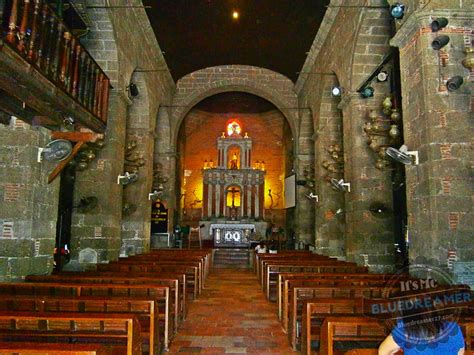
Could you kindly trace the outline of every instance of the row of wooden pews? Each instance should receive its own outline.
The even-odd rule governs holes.
[[[44,276],[27,276],[24,282],[0,283],[0,353],[21,353],[25,351],[39,352],[50,347],[51,353],[66,354],[158,354],[167,350],[173,337],[186,317],[187,303],[200,297],[207,277],[212,266],[212,250],[157,249],[148,253],[120,259],[108,264],[99,264],[96,271],[82,272],[62,272]]]
[[[401,283],[411,279],[405,274],[379,274],[369,273],[366,267],[305,251],[283,251],[277,254],[254,254],[254,269],[263,291],[270,302],[278,302],[278,317],[293,349],[300,350],[304,354],[319,354],[326,355],[350,353],[355,354],[377,354],[376,349],[380,343],[390,332],[387,321],[375,318],[371,312],[373,304],[387,303],[389,299],[399,292]],[[474,321],[472,302],[463,302],[460,322],[466,338],[466,349],[471,350]],[[436,288],[444,292],[471,292],[467,286],[451,287],[440,287]]]

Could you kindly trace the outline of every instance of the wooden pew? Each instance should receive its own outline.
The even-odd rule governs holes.
[[[364,310],[364,303],[362,298],[338,298],[334,299],[330,298],[323,298],[319,299],[312,299],[303,302],[301,342],[301,354],[311,354],[312,350],[311,345],[312,341],[320,341],[320,336],[321,326],[324,318],[330,315],[347,315],[352,314],[354,315],[363,314]]]
[[[291,270],[290,266],[291,267],[317,265],[323,265],[332,266],[336,265],[343,266],[358,266],[354,263],[350,263],[333,259],[328,260],[326,259],[321,259],[315,256],[311,256],[295,260],[296,259],[283,258],[285,259],[265,259],[261,260],[260,267],[260,282],[263,290],[266,290],[266,285],[268,285],[268,280],[270,279],[276,283],[277,277],[273,278],[275,272],[271,267],[269,270],[269,266],[275,267],[281,265],[282,267],[284,266],[290,269],[284,271],[292,272],[290,271],[296,272],[299,270]]]
[[[159,309],[156,301],[148,299],[130,298],[132,299],[97,297],[83,297],[34,296],[30,295],[16,296],[3,295],[0,299],[0,311],[4,311],[27,312],[31,313],[38,312],[61,312],[62,314],[75,313],[108,313],[133,314],[137,318],[140,325],[142,338],[147,346],[143,348],[151,355],[161,353],[159,330]]]
[[[269,263],[269,262],[273,263],[277,263],[290,262],[288,263],[297,262],[309,261],[311,260],[316,261],[339,262],[341,262],[336,259],[316,254],[304,254],[296,257],[292,255],[288,256],[289,255],[270,254],[266,254],[261,256],[259,254],[258,258],[257,271],[257,276],[260,283],[262,283],[264,279],[264,273],[265,265]]]
[[[140,327],[136,318],[131,314],[76,313],[62,314],[46,312],[16,312],[2,311],[0,315],[0,341],[17,342],[27,341],[32,342],[36,341],[43,342],[49,341],[69,343],[72,339],[77,342],[89,342],[111,344],[126,345],[128,355],[142,355],[142,340],[140,334]]]
[[[294,263],[268,264],[265,268],[264,290],[265,290],[267,299],[270,300],[270,285],[276,285],[278,280],[278,274],[281,272],[301,272],[324,273],[366,273],[368,268],[359,266],[354,263],[328,262],[296,262]]]
[[[285,333],[289,330],[289,322],[291,318],[290,313],[295,308],[292,308],[293,302],[293,290],[296,286],[300,288],[304,287],[311,288],[309,287],[332,286],[341,288],[358,286],[363,287],[372,286],[382,288],[386,286],[385,281],[381,280],[359,279],[355,276],[350,279],[332,278],[329,277],[321,279],[317,278],[300,280],[299,279],[286,281],[285,288],[283,295],[282,312],[282,318],[281,322]],[[299,311],[296,319],[298,321],[300,320]],[[301,303],[296,305],[298,307],[301,306]],[[301,308],[297,308],[298,312]]]
[[[71,284],[80,284],[84,283],[89,284],[93,283],[108,284],[154,284],[168,287],[170,295],[170,316],[173,322],[173,332],[176,333],[179,326],[179,319],[185,317],[179,311],[184,307],[180,304],[181,300],[179,289],[178,279],[173,279],[141,277],[131,278],[129,275],[125,276],[112,275],[114,276],[98,275],[92,275],[90,276],[78,273],[74,275],[57,274],[45,276],[33,275],[26,276],[25,281],[28,282],[35,282],[39,283],[46,282],[51,282]]]
[[[168,349],[170,338],[170,330],[173,326],[169,316],[170,309],[169,298],[169,287],[150,284],[129,285],[121,284],[82,284],[46,283],[32,283],[24,282],[22,283],[0,283],[0,295],[31,295],[62,296],[97,296],[108,297],[141,298],[145,297],[157,301],[159,305],[163,310],[159,315],[163,326],[159,328],[163,332],[162,337],[165,350]]]
[[[260,262],[264,259],[289,258],[297,259],[303,257],[314,254],[313,252],[304,250],[293,250],[289,251],[281,251],[277,254],[263,253],[257,253],[253,250],[253,270],[258,277],[259,274],[259,266]]]
[[[126,346],[109,346],[102,344],[95,344],[89,343],[85,344],[43,343],[37,342],[33,343],[29,342],[0,342],[0,355],[125,355],[127,352]]]
[[[97,264],[97,272],[111,272],[128,273],[126,274],[133,273],[143,274],[168,273],[173,272],[180,273],[184,273],[186,277],[186,287],[188,294],[190,293],[192,297],[186,297],[192,299],[196,299],[199,293],[199,278],[198,267],[193,266],[161,265],[152,265],[130,264],[125,264],[116,263],[112,264]]]
[[[184,251],[181,249],[153,249],[147,254],[151,254],[156,255],[156,254],[165,255],[173,255],[176,257],[180,257],[190,255],[200,255],[205,259],[206,278],[209,273],[213,265],[213,256],[214,250],[212,249],[188,250]]]
[[[129,265],[152,266],[157,266],[162,267],[167,266],[172,268],[178,266],[197,267],[198,271],[197,272],[198,277],[195,279],[199,285],[197,286],[199,296],[202,293],[203,285],[204,284],[202,262],[200,261],[174,261],[170,260],[162,261],[156,261],[144,259],[140,260],[141,259],[129,259],[117,261],[112,261],[107,265],[115,265],[113,264],[122,265]]]
[[[300,342],[301,337],[298,331],[298,322],[301,318],[302,310],[302,305],[305,300],[320,298],[358,298],[362,297],[371,298],[382,298],[387,291],[390,294],[399,289],[397,288],[388,288],[385,286],[346,286],[327,286],[305,287],[296,287],[292,288],[292,298],[291,307],[289,312],[288,333],[291,345],[295,351]]]
[[[321,329],[320,344],[320,354],[333,355],[343,353],[335,349],[335,342],[344,343],[367,342],[378,344],[384,340],[389,331],[381,324],[376,320],[367,317],[357,316],[349,316],[337,317],[329,316],[324,319]],[[354,344],[353,347],[358,348],[359,346]]]
[[[118,262],[129,260],[141,260],[167,262],[199,262],[201,266],[203,281],[205,281],[210,269],[209,255],[206,253],[179,253],[173,252],[175,253],[160,251],[156,251],[148,253],[133,256],[124,258],[119,258]]]
[[[323,279],[328,278],[350,279],[354,277],[361,280],[382,280],[387,281],[393,278],[395,274],[382,274],[360,273],[300,273],[282,272],[278,274],[278,287],[277,291],[278,307],[278,314],[279,320],[282,320],[283,295],[288,293],[288,284],[287,280],[300,280],[304,279],[321,278]]]
[[[152,279],[177,279],[179,287],[179,302],[180,308],[179,312],[180,316],[180,321],[184,321],[186,317],[187,301],[187,282],[185,273],[170,273],[148,272],[127,272],[126,274],[128,279],[138,279],[143,280],[147,278]],[[65,271],[55,272],[52,275],[60,275],[68,277],[71,276],[73,277],[78,276],[93,277],[98,276],[107,278],[108,277],[123,277],[124,273],[116,271],[87,271],[83,272]]]

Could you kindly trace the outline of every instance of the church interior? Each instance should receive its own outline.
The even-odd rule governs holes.
[[[159,0],[0,0],[0,282],[0,354],[81,354],[140,353],[373,354],[385,337],[389,319],[369,313],[401,292],[409,298],[421,290],[450,300],[461,299],[462,306],[446,308],[461,326],[467,352],[474,350],[474,306],[470,290],[474,285],[473,165],[472,144],[474,61],[474,9],[470,0]],[[355,347],[351,331],[360,336]]]

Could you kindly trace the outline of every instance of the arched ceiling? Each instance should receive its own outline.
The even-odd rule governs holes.
[[[143,0],[144,5],[149,7],[147,13],[175,82],[185,75],[200,69],[212,66],[231,64],[251,65],[266,68],[280,73],[295,81],[319,28],[329,0],[158,0]],[[234,10],[239,12],[240,16],[238,20],[231,18]]]

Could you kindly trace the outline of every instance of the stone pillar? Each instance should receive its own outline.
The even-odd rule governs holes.
[[[345,217],[344,194],[333,189],[327,178],[334,178],[339,179],[343,177],[343,168],[330,155],[328,151],[329,147],[336,144],[341,148],[341,156],[343,152],[342,131],[342,112],[337,106],[341,99],[331,96],[330,87],[332,86],[328,83],[323,89],[318,117],[316,117],[315,131],[315,179],[317,183],[314,190],[318,194],[319,200],[315,205],[316,250],[320,253],[326,255],[341,257],[345,256]]]
[[[98,153],[97,157],[85,171],[76,172],[75,197],[75,206],[79,203],[80,199],[87,196],[95,196],[98,200],[98,206],[91,212],[84,215],[75,210],[72,217],[71,240],[71,262],[65,267],[71,269],[84,268],[87,264],[104,262],[117,259],[120,253],[121,243],[122,203],[123,186],[117,183],[117,176],[123,174],[125,134],[128,100],[123,93],[117,90],[113,90],[110,95],[109,102],[109,110],[107,128],[105,135],[105,147]]]
[[[296,202],[297,200],[295,215],[295,229],[297,240],[310,244],[315,244],[314,221],[315,201],[308,199],[305,195],[311,191],[307,186],[296,185]],[[297,176],[297,180],[301,180],[304,175],[304,171],[309,169],[314,163],[314,157],[311,137],[313,133],[312,115],[310,109],[302,109],[300,116],[301,122],[298,136],[294,138],[297,139],[298,153],[296,157],[296,164],[295,168]]]
[[[168,228],[169,232],[172,232],[173,226],[177,223],[175,214],[179,204],[177,197],[181,194],[176,190],[177,168],[177,156],[175,143],[171,141],[170,116],[169,107],[161,106],[158,111],[158,115],[155,130],[154,155],[154,165],[159,167],[161,175],[167,179],[167,182],[163,184],[164,189],[163,194],[161,199],[168,209]]]
[[[367,265],[374,271],[387,271],[392,269],[394,264],[394,227],[392,218],[376,218],[369,210],[370,204],[375,201],[381,201],[392,207],[392,189],[390,171],[382,171],[375,168],[376,155],[367,147],[367,138],[363,132],[363,126],[366,121],[368,112],[372,109],[380,110],[380,104],[384,97],[383,93],[376,93],[375,97],[368,99],[362,99],[358,93],[345,96],[340,106],[343,110],[344,121],[343,126],[344,168],[344,181],[350,183],[351,192],[344,192],[346,216],[346,255],[348,260]]]
[[[472,45],[472,35],[473,11],[443,9],[439,6],[435,11],[421,11],[410,16],[391,41],[392,45],[400,48],[400,56],[404,133],[405,143],[409,150],[419,151],[419,166],[406,166],[408,223],[409,239],[409,256],[412,262],[418,257],[425,257],[435,264],[446,266],[448,251],[454,252],[460,261],[474,261],[473,224],[474,218],[472,210],[472,126],[473,97],[467,81],[472,81],[472,71],[469,79],[469,71],[461,65],[465,56],[464,47]],[[448,26],[437,33],[432,32],[430,27],[431,19],[445,16],[449,21]],[[463,77],[465,84],[455,91],[448,92],[445,81],[456,75]],[[450,39],[449,43],[438,52],[431,47],[432,40],[439,35],[447,35]],[[450,0],[444,6],[455,5]]]
[[[45,162],[37,163],[38,147],[44,147],[50,140],[49,131],[43,128],[34,128],[13,117],[8,125],[0,124],[0,206],[0,269],[0,281],[8,281],[22,278],[29,274],[42,274],[51,272],[53,265],[53,255],[55,243],[57,212],[57,205],[59,190],[59,177],[49,185],[47,181],[49,174],[55,167],[56,163]]]
[[[122,250],[126,255],[133,254],[140,254],[149,250],[150,245],[151,225],[151,210],[152,202],[148,198],[148,194],[152,192],[153,166],[154,136],[154,131],[156,118],[150,116],[146,84],[142,77],[141,73],[135,73],[133,82],[136,83],[140,94],[135,98],[132,101],[128,111],[127,128],[126,136],[127,142],[135,141],[137,146],[131,154],[131,161],[125,161],[125,165],[124,170],[129,172],[133,169],[137,169],[139,177],[137,181],[124,187],[124,201],[136,206],[136,211],[128,215],[123,215],[122,222]],[[135,166],[137,158],[143,158],[144,165],[139,164]]]

